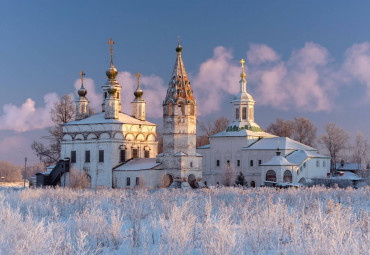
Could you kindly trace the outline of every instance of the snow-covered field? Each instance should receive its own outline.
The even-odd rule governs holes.
[[[74,190],[61,188],[53,189],[0,189],[0,254],[108,254],[281,254],[369,254],[370,247],[369,234],[370,188],[352,189],[329,189],[316,187],[302,189],[277,190],[270,188],[247,189],[231,188],[192,190],[170,190],[164,189],[152,191],[140,190]]]

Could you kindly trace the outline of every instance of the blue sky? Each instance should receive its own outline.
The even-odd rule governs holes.
[[[326,122],[333,121],[353,133],[361,130],[369,139],[370,81],[370,39],[369,29],[370,25],[370,2],[364,1],[148,1],[0,1],[0,118],[0,159],[7,159],[20,164],[23,153],[32,159],[29,142],[44,135],[48,120],[40,119],[48,113],[48,104],[44,102],[45,94],[50,106],[55,97],[74,92],[80,70],[84,70],[90,80],[91,86],[95,85],[96,99],[105,80],[105,71],[109,62],[109,49],[107,41],[111,36],[116,43],[114,49],[114,62],[121,75],[121,84],[129,102],[131,96],[134,74],[139,71],[143,76],[144,95],[150,96],[154,106],[158,108],[149,114],[154,121],[159,121],[161,96],[169,79],[174,64],[177,35],[181,37],[184,63],[192,82],[202,118],[212,119],[218,116],[227,116],[231,111],[229,102],[238,86],[239,59],[246,58],[248,90],[256,100],[256,121],[264,128],[278,117],[290,119],[300,115],[311,119],[321,131]],[[36,111],[25,114],[27,107],[35,107]],[[32,114],[41,118],[35,123]],[[87,97],[95,95],[89,90]],[[223,72],[213,66],[224,68]],[[310,80],[317,75],[317,80]]]

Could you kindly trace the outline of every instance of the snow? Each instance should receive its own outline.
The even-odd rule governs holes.
[[[342,167],[341,163],[336,163],[336,169],[339,170],[343,170],[352,171],[361,170],[361,164],[357,163],[347,163],[346,161]]]
[[[267,138],[262,138],[247,147],[243,148],[243,150],[276,150],[278,147],[282,150],[296,150],[317,151],[317,149],[311,147],[298,142],[291,139],[287,137],[269,137]],[[279,145],[278,143],[279,140]]]
[[[210,149],[211,145],[210,147],[210,144],[206,144],[208,145],[204,145],[202,146],[196,148],[198,149]]]
[[[224,131],[217,133],[209,137],[244,137],[248,136],[259,137],[268,137],[273,136],[270,134],[262,131],[260,132],[255,132],[250,130],[242,129],[243,130],[236,131],[232,131],[228,132]]]
[[[370,207],[370,188],[346,189],[319,187],[294,189],[256,188],[224,188],[193,190],[175,189],[163,189],[153,190],[137,189],[133,190],[116,189],[81,190],[56,187],[51,189],[0,189],[0,254],[196,254],[367,254],[370,249],[368,234],[368,218]]]
[[[95,124],[100,124],[111,123],[116,124],[131,124],[146,125],[150,125],[155,126],[156,124],[146,121],[142,121],[126,114],[122,113],[118,114],[119,118],[117,119],[105,119],[105,114],[104,112],[100,112],[92,115],[84,119],[76,121],[72,121],[65,124],[63,125],[68,125]]]
[[[176,156],[185,156],[188,155],[182,152],[179,152],[174,155]]]
[[[286,156],[286,159],[290,162],[295,163],[293,164],[299,165],[304,161],[309,158],[325,158],[330,159],[330,157],[328,156],[323,155],[316,153],[318,152],[313,151],[297,150]]]
[[[361,178],[355,174],[351,172],[347,171],[339,172],[342,173],[336,176],[331,177],[330,179],[343,180],[349,180],[356,181],[363,180],[363,178]]]
[[[134,158],[125,163],[118,166],[113,169],[115,171],[133,171],[146,170],[151,169],[161,164],[161,163],[156,162],[156,158]]]
[[[285,158],[281,156],[274,156],[273,158],[266,162],[261,164],[261,166],[295,166],[296,164],[290,162]]]

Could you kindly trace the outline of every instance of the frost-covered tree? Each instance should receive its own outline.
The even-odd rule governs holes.
[[[43,138],[49,141],[45,144],[41,142],[34,141],[31,146],[32,149],[40,160],[42,162],[47,166],[51,165],[55,163],[60,159],[60,155],[62,135],[62,124],[66,123],[70,121],[74,120],[75,112],[75,107],[74,102],[72,96],[68,95],[65,95],[60,98],[59,102],[56,102],[50,112],[50,117],[55,126],[49,128],[49,135]]]

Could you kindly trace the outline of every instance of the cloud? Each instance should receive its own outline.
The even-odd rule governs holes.
[[[269,62],[273,62],[279,60],[279,55],[271,48],[266,45],[262,44],[250,44],[250,49],[247,53],[247,57],[248,63],[257,64],[259,64]]]
[[[316,111],[330,111],[333,106],[332,93],[333,95],[333,84],[336,80],[337,72],[330,64],[330,59],[328,51],[324,47],[311,42],[307,42],[302,49],[294,50],[288,60],[284,61],[275,57],[263,58],[263,61],[252,59],[250,66],[250,80],[256,92],[255,97],[259,104],[282,109],[287,109],[294,108],[298,110],[315,112]],[[274,50],[265,45],[261,46],[255,45],[248,51],[247,56],[277,56]]]
[[[360,44],[354,44],[353,46],[346,50],[344,63],[341,70],[342,76],[347,82],[351,82],[351,79],[359,82],[366,85],[366,99],[369,100],[370,98],[370,42],[365,42]]]
[[[0,117],[0,130],[13,130],[18,132],[22,132],[35,129],[41,129],[52,125],[52,123],[49,114],[52,107],[59,99],[56,93],[49,93],[44,96],[44,107],[35,108],[35,102],[30,98],[26,99],[26,100],[21,106],[17,106],[13,104],[5,104],[3,107],[3,113]]]
[[[233,63],[233,59],[232,50],[220,46],[215,48],[213,57],[201,64],[199,72],[193,79],[192,85],[197,102],[197,112],[201,115],[205,115],[215,111],[219,110],[223,100],[225,99],[225,93],[229,95],[238,93],[239,89],[240,71],[240,66]]]

